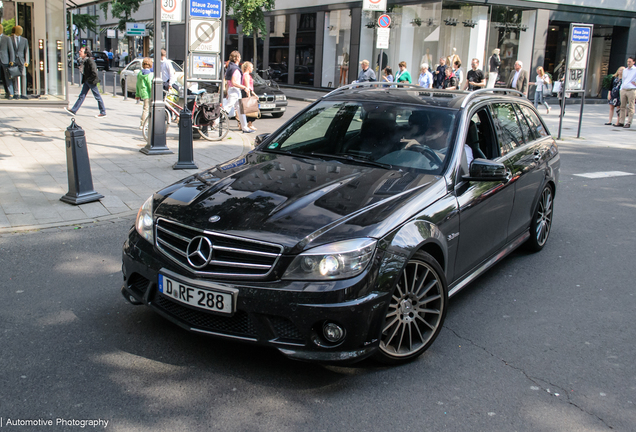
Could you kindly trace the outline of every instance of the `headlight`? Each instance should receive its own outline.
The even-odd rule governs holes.
[[[366,268],[373,255],[377,241],[374,239],[365,238],[342,241],[321,246],[309,250],[297,256],[284,274],[283,279],[304,280],[331,280],[351,278],[358,275]]]
[[[146,201],[141,207],[138,212],[135,224],[136,230],[140,235],[150,243],[154,243],[153,226],[153,217],[152,215],[153,211],[152,207],[153,201],[153,195],[146,200]]]
[[[275,96],[275,100],[278,101],[284,101],[286,100],[286,96],[283,94],[278,94]]]

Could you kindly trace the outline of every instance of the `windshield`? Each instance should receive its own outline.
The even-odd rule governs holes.
[[[252,72],[251,75],[254,81],[254,84],[263,85],[269,85],[267,81],[262,78],[258,73],[254,72]]]
[[[456,116],[455,111],[434,107],[406,106],[389,103],[367,102],[331,102],[323,101],[309,109],[270,140],[263,151],[287,152],[304,156],[355,162],[365,162],[395,168],[403,168],[420,170],[433,174],[441,174],[451,145],[450,131]]]

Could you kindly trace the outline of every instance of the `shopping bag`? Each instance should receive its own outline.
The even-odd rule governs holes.
[[[550,84],[544,84],[543,89],[543,93],[544,97],[548,97],[552,95],[552,85]]]
[[[16,78],[22,75],[19,67],[16,65],[15,65],[13,66],[8,67],[8,72],[11,79]]]
[[[552,91],[553,93],[557,93],[557,94],[561,92],[561,88],[562,84],[561,81],[557,81],[553,83]]]
[[[242,98],[240,101],[242,114],[246,114],[245,115],[253,113],[258,113],[259,111],[258,102],[259,100],[257,96],[249,96],[251,97]]]

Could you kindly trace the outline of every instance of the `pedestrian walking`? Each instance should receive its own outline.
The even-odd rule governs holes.
[[[457,79],[454,74],[451,68],[447,67],[446,69],[445,67],[445,78],[443,82],[442,83],[442,89],[449,90],[457,90],[458,88],[458,84]]]
[[[79,65],[80,74],[82,75],[82,89],[75,104],[71,109],[65,108],[68,113],[75,116],[84,101],[89,90],[91,90],[96,101],[97,101],[100,113],[94,117],[101,118],[106,117],[105,105],[99,92],[97,85],[99,82],[97,67],[92,57],[90,49],[87,47],[81,47],[78,53],[81,61]]]
[[[462,90],[472,91],[486,86],[486,80],[483,71],[479,67],[479,61],[477,58],[473,58],[471,62],[471,70],[467,74],[467,78],[462,87]]]
[[[550,78],[544,71],[543,67],[539,66],[536,70],[537,74],[536,82],[530,82],[527,84],[536,86],[534,97],[534,105],[536,109],[539,103],[541,103],[545,106],[546,110],[546,115],[550,113],[551,108],[545,100],[545,94],[544,89],[550,85]]]
[[[623,71],[622,78],[622,82],[620,90],[620,105],[621,107],[619,119],[619,123],[613,126],[628,128],[630,128],[634,116],[635,106],[634,107],[636,92],[636,69],[634,57],[629,56],[627,60],[627,66]]]
[[[166,92],[175,83],[177,78],[176,73],[173,66],[171,61],[167,59],[167,54],[165,49],[161,49],[161,69],[163,84],[163,88]]]
[[[405,61],[401,61],[398,65],[399,70],[396,74],[395,78],[395,82],[400,83],[406,83],[404,82],[412,83],[412,79],[410,73],[407,69],[407,65]]]
[[[228,82],[227,99],[227,103],[223,105],[229,107],[234,107],[235,115],[239,122],[241,129],[244,133],[251,133],[255,131],[249,129],[245,114],[242,114],[240,108],[241,90],[245,90],[246,86],[242,84],[242,72],[239,66],[241,56],[239,52],[235,50],[230,53],[228,65],[226,69],[225,78]]]
[[[435,74],[434,72],[435,78],[434,87],[439,89],[443,88],[443,82],[446,76],[445,72],[446,66],[446,60],[443,56],[439,60],[440,63],[436,69]]]
[[[246,88],[242,90],[242,94],[243,98],[253,96],[258,97],[254,91],[253,79],[251,75],[254,69],[253,64],[248,61],[243,63],[242,68],[243,75],[243,79],[242,83]],[[254,131],[258,130],[252,125],[256,118],[254,117],[250,117],[247,126],[250,130]]]
[[[523,95],[527,97],[528,89],[528,76],[527,71],[523,70],[523,66],[521,61],[517,60],[514,65],[515,73],[511,73],[506,87],[520,91]]]
[[[364,82],[374,82],[376,81],[376,77],[375,73],[369,66],[369,61],[365,59],[360,62],[362,70],[360,71],[357,82],[359,83]]]
[[[2,34],[3,30],[3,26],[0,26],[0,66],[2,70],[3,85],[5,90],[5,98],[9,99],[13,98],[14,94],[13,81],[9,73],[8,68],[14,65],[15,55],[12,42],[10,37]]]
[[[383,77],[383,81],[386,82],[393,82],[394,80],[393,72],[391,67],[387,66],[383,71],[384,72]]]
[[[489,72],[488,77],[487,88],[494,88],[497,81],[499,75],[499,71],[501,63],[500,56],[500,49],[496,48],[492,50],[492,55],[489,60]]]
[[[620,124],[620,89],[622,84],[622,80],[623,70],[625,69],[622,65],[612,77],[611,88],[608,93],[609,115],[609,122],[604,125],[612,125],[615,109],[617,116],[617,120],[616,124]]]
[[[429,64],[427,63],[423,63],[420,68],[420,74],[418,80],[418,84],[423,87],[426,88],[432,88],[433,84],[433,76],[431,72],[429,72]]]
[[[459,59],[458,59],[453,62],[453,72],[457,80],[457,89],[460,89],[464,80],[464,73],[461,67],[462,63]]]
[[[150,112],[150,107],[152,100],[152,90],[154,77],[154,73],[152,72],[153,64],[153,60],[147,57],[142,60],[142,70],[137,73],[136,95],[135,96],[137,101],[141,100],[143,103],[143,107],[141,116],[139,129],[143,129],[143,126]]]

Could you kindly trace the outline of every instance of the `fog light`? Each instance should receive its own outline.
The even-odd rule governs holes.
[[[323,333],[326,340],[332,343],[340,342],[344,336],[344,331],[341,327],[336,324],[332,323],[326,323],[323,327]]]

